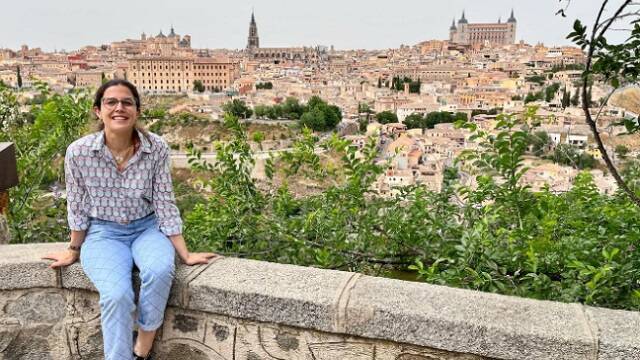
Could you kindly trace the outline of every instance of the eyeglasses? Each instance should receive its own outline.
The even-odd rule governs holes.
[[[121,104],[123,108],[127,109],[131,109],[135,107],[136,107],[136,103],[134,99],[132,98],[116,99],[118,98],[103,98],[102,100],[102,104],[105,108],[109,109],[113,109],[117,107],[119,103],[120,104]]]

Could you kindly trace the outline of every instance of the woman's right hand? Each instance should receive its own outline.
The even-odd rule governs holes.
[[[76,251],[70,250],[66,250],[64,251],[56,252],[45,255],[42,259],[54,260],[55,261],[48,266],[51,268],[57,268],[63,266],[67,266],[72,264],[78,260],[80,253]]]

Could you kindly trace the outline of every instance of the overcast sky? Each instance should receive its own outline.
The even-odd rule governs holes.
[[[446,39],[453,17],[458,19],[464,9],[469,22],[495,22],[500,16],[504,22],[513,8],[518,22],[517,39],[532,43],[543,42],[548,45],[567,44],[566,36],[571,30],[573,20],[594,18],[600,0],[573,0],[565,18],[553,14],[563,5],[557,0],[329,0],[316,1],[294,0],[236,0],[220,2],[213,0],[116,0],[102,1],[80,0],[25,0],[15,1],[3,0],[0,6],[0,48],[18,49],[21,43],[46,50],[61,49],[72,50],[87,45],[98,45],[128,38],[138,38],[142,31],[155,36],[161,29],[167,34],[172,23],[178,34],[192,35],[192,46],[198,48],[245,48],[252,7],[255,11],[261,46],[333,45],[338,49],[366,48],[371,49],[396,48],[402,44],[411,45],[430,39]]]

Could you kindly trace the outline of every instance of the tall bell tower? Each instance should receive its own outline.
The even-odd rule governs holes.
[[[259,48],[259,40],[257,27],[253,11],[252,12],[251,19],[250,23],[248,41],[247,44],[247,50],[251,50]]]

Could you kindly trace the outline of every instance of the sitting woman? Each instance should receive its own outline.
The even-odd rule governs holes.
[[[68,147],[65,159],[65,172],[68,208],[68,221],[71,232],[70,245],[66,251],[49,254],[44,258],[53,260],[52,268],[69,265],[80,259],[83,269],[99,292],[105,360],[149,359],[156,330],[161,326],[174,274],[174,259],[176,251],[184,264],[190,265],[207,263],[214,253],[189,253],[182,235],[182,221],[173,195],[169,159],[169,147],[162,138],[139,128],[136,123],[140,112],[140,98],[136,87],[124,79],[105,82],[96,92],[93,111],[101,121],[100,131],[78,139]],[[141,286],[137,308],[137,334],[135,347],[133,341],[135,303],[132,285],[132,271],[134,263],[140,271]]]

